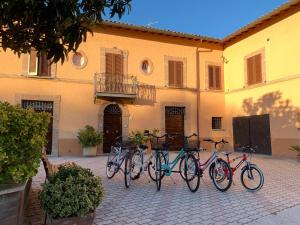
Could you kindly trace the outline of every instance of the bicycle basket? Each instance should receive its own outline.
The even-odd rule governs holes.
[[[167,146],[166,142],[166,138],[165,137],[161,138],[157,138],[153,137],[150,139],[151,149],[154,150],[161,150],[166,148]]]
[[[187,143],[187,146],[186,146],[188,150],[198,150],[200,147],[200,142],[197,137],[193,138],[190,138]]]

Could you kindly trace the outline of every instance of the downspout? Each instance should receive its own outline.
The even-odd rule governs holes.
[[[199,61],[199,49],[200,48],[196,47],[196,80],[197,86],[196,84],[197,94],[196,100],[197,114],[197,119],[196,117],[197,125],[197,129],[198,141],[200,138],[200,124],[199,126],[200,120],[200,78]]]

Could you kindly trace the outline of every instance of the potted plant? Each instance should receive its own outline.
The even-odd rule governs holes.
[[[39,167],[42,154],[42,149],[46,142],[46,135],[48,131],[48,124],[50,120],[50,115],[47,113],[37,113],[30,109],[24,109],[19,106],[14,106],[6,102],[0,102],[0,206],[0,218],[1,224],[23,224],[23,213],[24,205],[28,197],[31,183],[31,178],[36,175]]]
[[[99,145],[103,140],[102,134],[101,133],[96,131],[93,126],[87,125],[86,125],[84,129],[79,130],[78,135],[78,137],[79,141],[83,148],[83,156],[96,156],[97,154],[97,145]]]
[[[290,149],[291,150],[297,153],[297,157],[296,155],[298,161],[300,162],[300,145],[294,145],[296,146],[291,146]]]
[[[47,220],[48,224],[55,225],[63,224],[66,225],[89,225],[93,223],[95,215],[95,210],[100,204],[104,196],[104,191],[101,178],[96,176],[88,169],[83,168],[77,165],[71,164],[73,165],[60,166],[57,173],[50,177],[48,182],[42,186],[44,187],[39,194],[41,205],[47,215]]]

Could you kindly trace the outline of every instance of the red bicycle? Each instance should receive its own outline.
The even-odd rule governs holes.
[[[260,190],[263,186],[264,182],[264,177],[263,173],[259,167],[255,164],[251,163],[252,153],[255,153],[255,149],[257,149],[257,146],[253,147],[248,146],[239,147],[241,151],[242,149],[243,153],[243,154],[234,158],[230,160],[229,155],[233,153],[232,152],[228,153],[224,153],[227,158],[227,161],[230,166],[234,162],[239,159],[242,159],[233,167],[231,167],[232,173],[233,175],[237,169],[242,165],[245,164],[242,168],[241,171],[240,179],[242,184],[247,190],[252,191],[256,191]]]
[[[227,162],[231,169],[232,173],[233,176],[235,172],[242,164],[246,164],[242,167],[241,172],[240,179],[242,184],[247,190],[252,191],[256,191],[260,190],[263,186],[264,182],[264,177],[263,173],[259,167],[255,164],[251,163],[252,153],[255,153],[255,149],[258,147],[243,146],[245,147],[240,147],[240,150],[243,151],[243,154],[232,159],[228,158],[234,152],[223,152],[227,159]],[[212,139],[211,142],[215,143],[222,144],[222,148],[225,144],[229,143],[223,139],[222,140],[218,142],[214,142]],[[209,168],[209,174],[211,178],[213,173],[213,168]],[[242,159],[233,167],[232,168],[232,163],[240,159]]]

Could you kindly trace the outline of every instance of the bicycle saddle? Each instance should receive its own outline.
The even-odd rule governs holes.
[[[228,156],[234,152],[221,152],[225,155]]]

